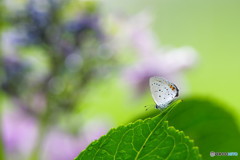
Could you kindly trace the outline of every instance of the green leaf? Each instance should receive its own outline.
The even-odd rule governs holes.
[[[179,131],[172,127],[169,127],[167,121],[164,121],[169,113],[174,107],[176,105],[172,105],[165,110],[159,115],[153,118],[150,118],[143,121],[139,120],[134,123],[119,127],[115,129],[111,129],[108,134],[102,137],[98,140],[93,142],[83,151],[80,154],[75,160],[82,160],[105,159],[109,160],[113,159],[124,160],[154,160],[160,159],[181,160],[193,160],[202,159],[198,151],[198,148],[193,146],[193,141],[186,137],[182,131]]]
[[[220,156],[210,157],[210,151],[219,152],[236,152],[240,153],[240,135],[239,126],[236,120],[231,112],[230,107],[224,107],[224,104],[218,103],[214,101],[198,98],[193,99],[186,99],[180,104],[172,110],[167,119],[169,120],[169,124],[180,130],[185,131],[183,132],[193,138],[196,145],[198,146],[203,159],[219,160],[220,159],[239,159],[239,156],[233,157]]]

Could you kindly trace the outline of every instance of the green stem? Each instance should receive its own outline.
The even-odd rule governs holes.
[[[42,143],[44,139],[46,132],[48,126],[47,123],[48,112],[44,114],[45,115],[40,118],[39,128],[39,132],[38,132],[39,134],[35,144],[35,146],[31,154],[28,159],[31,160],[36,160],[40,159],[40,152],[42,145]]]
[[[0,158],[1,160],[5,159],[5,150],[3,140],[3,132],[2,128],[3,130],[2,123],[2,118],[0,118]],[[2,97],[0,97],[1,104],[0,105],[0,117],[3,117],[3,111],[2,113],[3,108],[4,104],[3,106],[3,102],[2,104],[4,98]]]
[[[2,128],[2,121],[0,121],[0,129],[1,127],[0,132],[0,159],[3,159],[1,160],[5,159],[5,154],[4,150],[5,152],[3,141]]]

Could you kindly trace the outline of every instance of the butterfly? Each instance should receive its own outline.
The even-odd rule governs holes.
[[[166,108],[179,94],[179,90],[176,85],[168,81],[161,77],[154,76],[149,79],[149,83],[152,96],[156,104],[156,109],[161,109],[159,110]]]

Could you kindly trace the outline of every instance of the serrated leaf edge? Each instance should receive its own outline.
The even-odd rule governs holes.
[[[145,121],[152,120],[152,121],[162,115],[164,112],[161,113],[161,114],[154,116],[156,117],[151,117],[144,119],[145,120],[140,119],[134,122],[130,122],[129,124],[123,125],[119,125],[121,126],[111,128],[105,135],[101,136],[98,140],[94,140],[94,141],[90,143],[88,147],[80,152],[80,154],[74,159],[76,160],[81,154],[84,155],[87,150],[91,147],[92,147],[98,143],[100,143],[101,140],[106,137],[105,142],[109,136],[115,132],[116,132],[115,130],[123,128],[126,128],[137,123],[144,123]],[[176,129],[172,126],[168,126],[168,121],[164,121],[165,116],[169,113],[170,113],[174,106],[172,106],[169,112],[166,111],[167,114],[163,116],[163,118],[158,122],[156,126],[153,130],[155,130],[156,129],[158,125],[163,124],[161,125],[166,125],[166,129],[174,130],[174,131],[180,135],[192,145],[191,149],[192,149],[198,152],[198,156],[200,160],[202,157],[197,146],[194,146],[194,140],[190,139],[190,137],[185,135],[183,131],[178,131],[180,130]],[[137,160],[138,156],[136,154],[135,160]],[[139,154],[140,153],[143,147],[141,147],[141,149],[139,150]],[[152,133],[148,135],[151,136]],[[101,147],[100,145],[99,150]],[[97,153],[96,151],[95,156]],[[144,146],[144,145],[145,144],[141,145]]]

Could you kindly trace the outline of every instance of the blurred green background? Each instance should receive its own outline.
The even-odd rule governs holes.
[[[106,12],[110,13],[114,11],[121,11],[130,15],[138,13],[144,10],[150,13],[153,17],[152,28],[160,40],[160,43],[176,47],[185,46],[191,46],[197,50],[200,55],[199,58],[199,63],[196,68],[186,73],[189,86],[191,91],[191,95],[197,95],[214,98],[227,106],[238,119],[240,116],[240,108],[239,95],[240,85],[237,84],[240,82],[240,44],[240,18],[239,20],[240,12],[240,2],[236,0],[213,0],[209,1],[205,0],[197,0],[193,1],[189,0],[172,0],[168,1],[162,0],[158,1],[154,0],[149,1],[145,0],[140,1],[134,0],[130,1],[122,0],[117,3],[109,0],[110,1],[105,0],[103,6]]]
[[[154,104],[148,86],[148,77],[156,74],[168,78],[179,86],[181,99],[186,100],[186,107],[196,104],[199,108],[191,112],[195,114],[202,105],[207,114],[200,117],[207,125],[209,116],[206,106],[210,106],[212,112],[219,107],[220,116],[216,116],[220,122],[222,117],[231,124],[229,130],[233,131],[232,139],[226,142],[226,148],[222,147],[220,151],[233,151],[238,147],[234,138],[239,136],[240,120],[239,84],[240,80],[240,21],[240,2],[236,0],[214,0],[210,1],[170,0],[112,1],[108,0],[96,1],[83,0],[64,2],[62,7],[53,7],[51,12],[46,15],[42,14],[35,19],[30,16],[22,18],[17,10],[37,15],[31,8],[23,9],[30,1],[41,13],[45,13],[46,4],[36,0],[29,1],[2,1],[0,18],[1,22],[1,37],[11,29],[20,24],[26,27],[30,32],[31,40],[24,40],[24,46],[16,49],[22,60],[24,69],[25,64],[33,66],[30,74],[22,79],[23,75],[30,70],[15,72],[17,76],[10,80],[3,78],[6,74],[3,65],[5,61],[1,59],[1,103],[3,146],[5,153],[0,154],[6,159],[13,159],[17,157],[21,159],[70,159],[74,157],[91,142],[107,132],[112,127],[128,123],[140,118],[144,118],[160,112],[153,110],[145,112],[144,105]],[[194,139],[199,146],[204,158],[208,157],[209,146],[201,149],[208,144],[201,143],[201,133],[197,134],[199,129],[186,128],[173,120],[172,125],[181,130]],[[22,145],[22,140],[17,139],[13,132],[20,130],[20,139],[25,136],[24,128],[28,132],[27,127],[36,137],[31,140],[37,143],[31,148]],[[180,60],[185,59],[182,63],[187,65],[168,72],[172,67],[160,66],[166,62],[157,56],[162,53],[172,55],[164,58],[170,63],[174,59],[172,66],[178,66]],[[19,99],[30,104],[30,112],[24,113],[32,118],[25,120],[17,108],[22,105]],[[16,122],[27,121],[27,125],[23,123],[21,128],[7,113],[15,111],[21,116]],[[40,21],[45,22],[46,17],[51,17],[43,28],[30,28]],[[50,149],[63,144],[68,147],[59,154]],[[2,49],[0,58],[11,55]],[[144,53],[153,48],[159,50],[155,53]],[[43,105],[43,109],[34,108],[35,103]],[[17,92],[9,94],[9,88],[6,89],[6,84],[10,85],[10,89]],[[223,132],[214,143],[228,134]],[[209,129],[209,137],[215,135],[215,131]],[[194,49],[194,51],[183,48],[180,52],[180,48],[188,46]],[[12,62],[7,61],[6,66],[11,68]],[[188,101],[188,97],[195,97],[194,101]],[[200,102],[195,99],[202,99],[208,102]],[[233,146],[231,150],[227,150],[227,146]],[[146,46],[147,50],[143,51],[142,46]],[[12,34],[4,36],[12,38]],[[4,44],[4,38],[2,38],[2,48]],[[36,98],[36,102],[28,101]],[[183,56],[176,58],[178,53]],[[9,122],[11,127],[5,127]],[[44,33],[38,33],[39,29]],[[190,57],[196,53],[196,57]],[[218,105],[212,105],[212,101]],[[18,35],[15,31],[13,35]],[[171,51],[176,51],[173,55]],[[20,95],[18,100],[16,95]]]

